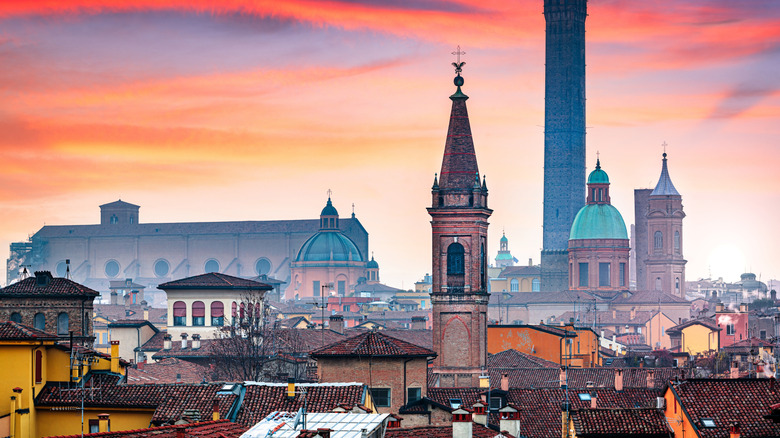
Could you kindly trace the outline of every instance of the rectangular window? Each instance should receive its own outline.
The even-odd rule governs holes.
[[[611,280],[610,276],[611,272],[611,263],[605,263],[601,262],[599,265],[599,286],[603,287],[607,287],[611,286]]]
[[[342,311],[344,312],[348,312],[350,311],[350,307],[352,306],[348,305],[342,305]]]
[[[319,297],[321,293],[320,286],[320,281],[314,281],[312,282],[313,288],[313,296],[318,297]]]
[[[734,324],[727,324],[726,328],[727,330],[727,335],[734,335],[735,333],[735,328]]]
[[[578,272],[579,270],[579,286],[582,287],[586,287],[589,285],[588,276],[588,263],[579,263]]]
[[[89,429],[89,433],[98,433],[99,431],[99,420],[95,419],[89,419],[88,422]]]
[[[759,334],[759,338],[763,340],[767,339],[766,338],[766,330],[760,330]]]
[[[223,326],[224,324],[224,317],[222,316],[217,317],[213,316],[211,318],[211,326]]]
[[[619,268],[619,285],[622,286],[626,286],[625,275],[625,273],[626,263],[620,263]]]
[[[347,283],[343,280],[339,280],[337,284],[338,290],[338,295],[341,296],[345,296],[345,283]]]
[[[407,389],[407,403],[411,403],[417,401],[421,399],[421,388],[410,387],[408,388]]]
[[[371,388],[371,392],[374,402],[377,407],[391,407],[391,388]]]
[[[491,397],[490,400],[490,405],[489,407],[490,411],[495,411],[499,410],[503,407],[502,405],[502,401],[503,401],[501,397]]]

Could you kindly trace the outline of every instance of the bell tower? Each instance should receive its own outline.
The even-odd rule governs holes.
[[[432,264],[433,280],[431,296],[433,316],[433,346],[438,355],[434,362],[434,373],[438,375],[438,387],[477,386],[480,375],[487,362],[487,308],[489,297],[487,290],[487,241],[488,219],[492,213],[487,204],[488,193],[484,177],[480,178],[466,105],[467,96],[460,91],[465,81],[461,75],[463,63],[459,59],[462,53],[458,46],[458,62],[454,63],[457,75],[454,80],[457,90],[451,97],[452,107],[441,170],[432,187],[432,206],[426,210],[431,215],[432,237]]]

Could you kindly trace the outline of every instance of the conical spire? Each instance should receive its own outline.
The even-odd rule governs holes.
[[[680,196],[679,192],[677,191],[672,182],[669,175],[667,165],[667,155],[665,151],[663,154],[662,167],[662,171],[658,182],[655,188],[651,194],[651,196],[662,195]]]
[[[478,169],[475,152],[466,105],[467,96],[461,92],[460,88],[465,82],[458,71],[454,83],[458,87],[456,93],[451,96],[452,107],[439,182],[440,190],[469,190],[473,188],[475,179],[478,178]]]

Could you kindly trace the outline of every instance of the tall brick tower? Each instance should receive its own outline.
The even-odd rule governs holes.
[[[433,346],[438,355],[434,362],[434,371],[438,376],[438,387],[478,386],[478,378],[487,362],[487,308],[489,297],[487,290],[487,241],[488,219],[493,212],[487,206],[488,193],[484,178],[480,179],[467,111],[466,102],[468,98],[461,90],[464,80],[460,75],[462,63],[454,63],[457,75],[454,82],[458,90],[451,96],[452,106],[441,171],[432,188],[432,206],[427,209],[432,219],[432,266],[433,280],[431,296],[433,317]]]
[[[587,14],[587,0],[544,0],[544,13],[546,24],[545,120],[544,187],[543,212],[543,247],[541,255],[541,291],[559,291],[567,289],[568,257],[567,251],[569,232],[576,214],[585,204],[585,36],[585,21]]]
[[[637,266],[641,263],[640,256],[644,256],[644,289],[651,290],[659,290],[683,298],[685,291],[685,266],[687,262],[684,258],[682,245],[683,235],[682,221],[685,216],[681,196],[674,186],[669,175],[667,164],[667,155],[664,151],[661,174],[657,185],[647,198],[647,206],[645,216],[646,226],[645,245],[646,251],[643,255],[637,252]],[[637,278],[637,289],[642,289],[639,282],[643,279]]]

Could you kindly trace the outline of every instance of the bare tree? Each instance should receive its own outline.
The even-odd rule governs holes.
[[[305,376],[306,358],[299,358],[302,352],[302,343],[296,329],[282,329],[272,316],[262,293],[253,292],[242,295],[241,299],[227,324],[218,329],[214,339],[209,346],[209,356],[212,367],[212,380],[241,381],[283,381],[290,376],[302,381]]]

